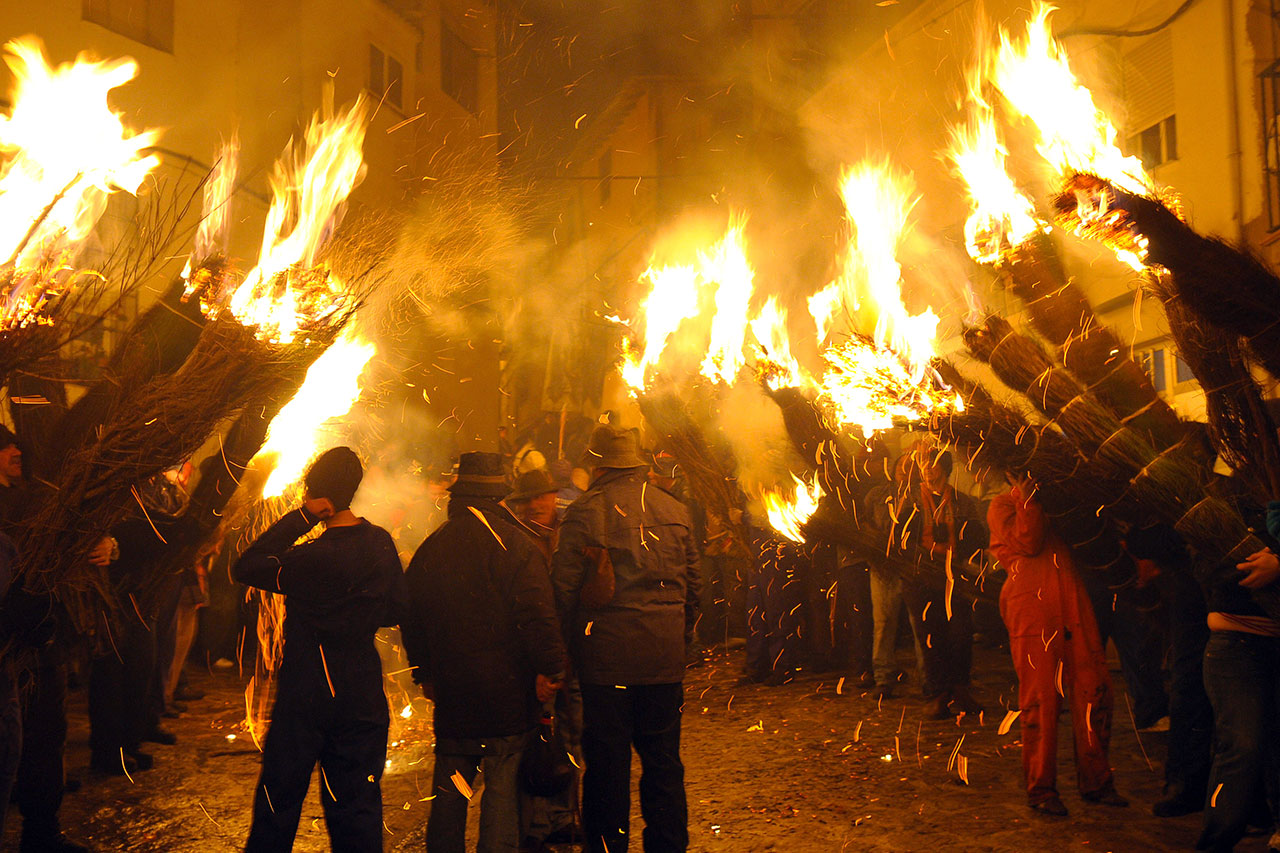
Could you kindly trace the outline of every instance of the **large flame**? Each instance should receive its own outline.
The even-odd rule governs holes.
[[[750,323],[750,328],[761,352],[757,360],[757,370],[769,388],[776,390],[785,387],[797,387],[805,384],[805,374],[791,352],[786,310],[781,307],[776,297],[770,295]]]
[[[276,166],[272,179],[273,199],[266,221],[258,264],[231,296],[229,310],[244,326],[257,326],[259,338],[276,343],[289,343],[307,326],[322,323],[348,303],[344,288],[323,265],[317,266],[318,253],[340,220],[346,199],[365,174],[362,147],[367,125],[367,105],[362,95],[350,108],[331,117],[315,116],[305,131],[302,150],[294,151],[292,143]]]
[[[303,385],[272,421],[264,444],[257,457],[275,456],[274,468],[264,488],[264,497],[271,498],[280,495],[292,484],[298,480],[326,434],[325,423],[346,414],[359,398],[361,391],[360,377],[376,352],[376,346],[349,328],[309,368]]]
[[[641,304],[639,314],[644,319],[644,344],[639,351],[629,348],[620,369],[620,374],[629,387],[637,391],[645,387],[650,369],[657,365],[669,340],[684,320],[697,316],[699,307],[699,276],[696,267],[679,265],[659,268],[650,267],[641,277],[652,285],[650,291]]]
[[[1006,170],[1007,151],[997,131],[993,110],[978,95],[972,102],[969,122],[953,132],[953,144],[949,154],[968,190],[971,212],[965,223],[966,248],[970,256],[980,263],[997,263],[1011,250],[1045,227],[1036,217],[1033,205],[1017,186]]]
[[[775,531],[796,543],[802,543],[806,540],[801,529],[816,510],[824,492],[820,484],[818,475],[815,473],[810,483],[806,483],[793,474],[794,488],[788,492],[781,490],[767,489],[762,492],[762,499],[770,525]]]
[[[723,240],[715,246],[711,252],[699,256],[700,275],[705,283],[715,285],[715,314],[712,321],[710,344],[701,369],[702,374],[708,378],[730,384],[735,383],[739,371],[745,363],[744,346],[749,319],[750,304],[753,291],[754,273],[747,259],[743,238],[743,220],[733,221]]]
[[[851,302],[855,311],[866,301],[875,313],[875,342],[896,353],[909,366],[916,381],[922,378],[934,354],[938,317],[930,308],[915,316],[906,309],[902,295],[902,270],[898,258],[898,250],[907,232],[910,213],[917,201],[912,177],[891,168],[887,163],[865,161],[847,171],[840,187],[847,217],[853,231],[852,251],[848,255],[844,275],[844,289],[857,295]]]
[[[829,419],[841,428],[858,430],[866,438],[899,424],[922,422],[935,413],[964,411],[961,394],[950,389],[929,369],[922,379],[895,353],[858,336],[854,336],[826,349],[822,355],[827,367],[821,379],[820,401]]]
[[[1015,42],[1004,30],[1000,35],[1000,44],[992,61],[991,79],[1014,110],[1030,119],[1037,131],[1039,152],[1064,181],[1064,187],[1076,196],[1076,208],[1058,220],[1078,232],[1102,237],[1123,262],[1140,271],[1145,266],[1146,244],[1126,229],[1123,214],[1115,209],[1108,184],[1137,195],[1161,195],[1156,185],[1138,157],[1124,155],[1117,143],[1117,130],[1107,115],[1096,105],[1090,90],[1078,82],[1060,45],[1054,39],[1048,19],[1054,7],[1038,2],[1023,38]],[[1080,176],[1097,176],[1102,182],[1078,180]]]
[[[205,183],[201,223],[196,234],[193,256],[197,262],[216,254],[225,254],[231,209],[230,200],[234,190],[238,167],[240,144],[238,135],[234,135],[221,146],[215,164]]]

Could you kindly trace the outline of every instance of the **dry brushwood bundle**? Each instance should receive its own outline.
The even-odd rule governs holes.
[[[1185,301],[1187,307],[1205,320],[1246,339],[1254,356],[1274,376],[1280,378],[1280,279],[1246,251],[1231,246],[1219,239],[1200,235],[1159,200],[1130,194],[1106,184],[1105,189],[1124,216],[1118,223],[1106,226],[1111,230],[1122,229],[1143,238],[1149,262],[1164,267],[1172,276],[1172,287]],[[1063,196],[1056,201],[1061,207],[1073,202]]]
[[[683,467],[693,496],[705,509],[718,515],[735,533],[735,542],[747,554],[746,545],[751,539],[747,529],[734,518],[740,518],[744,505],[744,499],[735,477],[733,462],[727,449],[712,446],[701,427],[690,414],[686,405],[672,390],[639,394],[637,400],[642,416],[651,429],[660,436],[662,447],[679,461]]]
[[[1191,368],[1205,395],[1209,437],[1214,448],[1260,506],[1280,495],[1280,436],[1263,398],[1262,391],[1250,370],[1239,336],[1211,324],[1201,322],[1182,297],[1165,286],[1165,277],[1158,277],[1154,288],[1164,301],[1165,312],[1179,353]]]
[[[54,592],[64,603],[76,627],[90,631],[97,609],[114,602],[106,574],[89,566],[86,558],[100,537],[137,507],[136,484],[191,456],[226,418],[248,407],[263,406],[302,381],[308,366],[326,347],[341,324],[337,324],[327,340],[314,335],[311,343],[281,346],[262,343],[251,330],[229,319],[218,319],[207,324],[192,352],[178,370],[158,377],[126,395],[109,420],[102,425],[94,441],[74,453],[65,464],[46,501],[20,524],[18,573],[27,589],[41,593]]]
[[[1146,433],[1157,447],[1162,449],[1178,442],[1185,434],[1185,426],[1168,404],[1158,396],[1149,377],[1109,327],[1102,324],[1082,291],[1068,278],[1051,236],[1038,233],[1017,249],[1002,270],[1005,284],[1026,306],[1032,325],[1041,336],[1057,348],[1060,362],[1086,386],[1092,395],[1126,424]]]

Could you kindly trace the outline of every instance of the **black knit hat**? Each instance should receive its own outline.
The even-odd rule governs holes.
[[[310,498],[328,498],[337,512],[348,509],[363,477],[362,464],[357,454],[348,447],[342,446],[327,450],[315,460],[307,471],[304,480],[306,491]]]
[[[4,450],[10,447],[18,444],[17,438],[13,431],[3,424],[0,424],[0,450]]]
[[[462,496],[502,498],[509,492],[501,455],[497,453],[476,451],[461,454],[458,465],[457,478],[450,488],[451,493]]]

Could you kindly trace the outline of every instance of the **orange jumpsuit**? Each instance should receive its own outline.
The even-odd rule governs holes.
[[[1070,551],[1062,540],[1050,530],[1044,512],[1034,497],[1024,500],[1016,487],[1011,493],[995,497],[988,511],[991,550],[1009,574],[1000,596],[1001,615],[1009,631],[1012,657],[1019,680],[1019,697],[1024,771],[1029,799],[1033,805],[1056,797],[1056,755],[1060,696],[1069,696],[1079,791],[1086,795],[1105,790],[1113,780],[1107,757],[1114,702],[1102,644],[1090,601],[1075,571]]]

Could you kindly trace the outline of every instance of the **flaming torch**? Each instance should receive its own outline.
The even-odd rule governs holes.
[[[95,62],[82,54],[72,63],[51,67],[38,40],[28,37],[7,43],[3,56],[15,79],[10,115],[0,115],[0,371],[6,376],[19,361],[37,357],[58,345],[55,336],[39,334],[38,327],[52,325],[68,308],[67,301],[84,279],[97,278],[97,274],[74,270],[71,264],[78,246],[91,233],[113,191],[136,193],[147,175],[159,164],[158,157],[144,153],[157,139],[156,131],[131,133],[107,103],[107,93],[135,78],[138,66],[130,59]]]
[[[1113,186],[1134,195],[1160,197],[1160,192],[1138,158],[1124,155],[1116,143],[1117,132],[1109,117],[1096,105],[1090,90],[1078,82],[1062,49],[1054,39],[1048,22],[1052,7],[1038,2],[1024,37],[1016,42],[1003,30],[992,64],[992,81],[1012,108],[1033,122],[1038,135],[1038,151],[1063,180],[1063,193],[1057,203],[1059,223],[1075,233],[1099,239],[1115,252],[1117,258],[1139,272],[1148,266],[1146,239],[1129,228],[1126,213],[1115,205]]]
[[[824,493],[816,473],[808,484],[793,474],[794,489],[789,495],[780,489],[766,489],[762,491],[762,498],[770,525],[777,532],[793,542],[802,544],[806,541],[801,528],[815,512]]]

